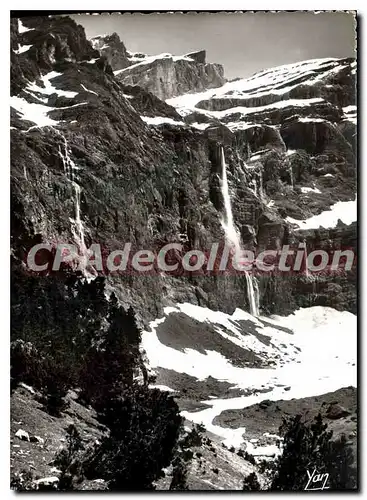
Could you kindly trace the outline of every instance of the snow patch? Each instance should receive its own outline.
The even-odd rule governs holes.
[[[148,388],[154,389],[158,389],[162,391],[171,392],[176,392],[175,390],[170,388],[170,387],[163,385],[156,384],[158,385],[156,385],[152,384],[148,386],[150,387]]]
[[[315,215],[305,220],[297,220],[290,217],[285,218],[287,221],[298,226],[301,230],[318,229],[319,227],[330,228],[336,227],[339,219],[344,223],[348,225],[357,220],[357,199],[354,200],[345,202],[340,201],[331,206],[329,210],[324,211],[318,215]]]
[[[99,95],[95,92],[86,88],[82,83],[81,86],[86,92],[94,94],[98,96]]]
[[[202,123],[194,122],[196,123],[192,123],[191,126],[192,127],[199,130],[204,130],[210,126],[212,124],[208,123]]]
[[[12,96],[10,99],[10,105],[15,109],[22,115],[21,119],[30,121],[34,123],[39,127],[48,126],[53,126],[58,124],[59,122],[48,117],[47,114],[51,111],[58,108],[53,108],[40,104],[34,103],[30,103],[23,98],[16,96]]]
[[[17,50],[14,50],[15,53],[19,55],[20,54],[28,51],[33,45],[23,45],[22,47],[19,43]]]
[[[347,106],[343,108],[342,108],[344,113],[356,113],[357,111],[357,106],[355,105],[350,105],[348,106]]]
[[[22,382],[19,385],[30,392],[30,393],[35,394],[35,390],[30,386]]]
[[[309,123],[326,123],[326,120],[320,118],[304,117],[299,117],[298,120],[300,122]]]
[[[23,430],[24,429],[20,429],[15,433],[15,437],[17,437],[21,440],[31,441],[30,440],[29,434],[28,432]]]
[[[350,121],[355,124],[357,123],[357,107],[354,105],[350,105],[343,108],[342,107],[344,115],[344,116],[346,120]]]
[[[313,188],[309,187],[301,187],[300,189],[302,193],[314,192],[315,193],[321,194],[321,192],[318,188],[314,187]]]
[[[166,117],[152,117],[140,116],[140,117],[143,121],[149,125],[158,125],[166,123],[174,125],[185,125],[185,123],[181,121],[176,121],[170,118]]]
[[[35,30],[35,28],[28,28],[22,23],[21,19],[18,19],[18,31],[20,34],[23,33],[30,31]]]
[[[206,113],[214,117],[221,118],[225,117],[232,114],[238,113],[244,115],[256,113],[260,113],[266,111],[274,109],[279,109],[289,107],[297,107],[295,108],[307,107],[315,103],[323,102],[323,98],[313,98],[309,99],[293,99],[283,100],[266,105],[262,106],[252,107],[237,106],[237,107],[227,109],[220,111],[206,111]],[[197,111],[201,111],[198,108]]]
[[[40,87],[34,82],[28,85],[27,84],[27,89],[32,92],[37,92],[49,96],[55,93],[61,97],[74,98],[79,93],[77,92],[67,91],[58,89],[51,84],[50,80],[62,75],[62,73],[54,72],[56,71],[52,71],[42,76],[41,79],[45,87]]]

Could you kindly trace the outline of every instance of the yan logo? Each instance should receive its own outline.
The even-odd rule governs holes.
[[[328,487],[327,484],[329,478],[329,474],[328,473],[318,474],[316,468],[312,471],[312,475],[307,469],[307,472],[308,480],[305,488],[303,489],[306,491],[318,491],[322,490],[329,489],[329,485]]]

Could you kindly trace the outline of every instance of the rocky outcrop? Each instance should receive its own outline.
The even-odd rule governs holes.
[[[348,416],[352,413],[351,412],[337,402],[332,402],[329,406],[326,413],[327,418],[333,420],[337,420]]]
[[[43,73],[59,67],[64,64],[77,63],[95,58],[99,59],[99,52],[93,49],[85,36],[84,28],[67,17],[45,17],[28,18],[23,22],[12,18],[11,25],[11,93],[16,95],[23,87],[24,80],[34,81]]]
[[[91,38],[91,41],[93,48],[99,51],[101,55],[105,56],[108,62],[114,71],[120,69],[124,68],[132,64],[129,58],[129,54],[124,44],[116,32],[111,35],[98,36]]]
[[[140,62],[138,62],[125,69],[115,72],[117,79],[123,83],[129,85],[137,85],[147,90],[161,99],[166,99],[184,94],[190,92],[199,92],[209,88],[221,87],[225,82],[223,67],[219,64],[211,63],[205,63],[205,51],[193,54],[182,56],[173,56],[169,54],[165,54],[155,57],[147,57]]]
[[[153,94],[138,86],[121,85],[125,96],[137,112],[142,116],[153,117],[157,117],[157,116],[170,118],[178,122],[182,120],[181,116],[178,113],[175,108],[169,105],[164,101],[161,100]]]
[[[149,56],[145,54],[129,52],[117,34],[98,36],[91,39],[92,46],[102,54],[111,66],[117,78],[123,83],[130,86],[138,86],[158,97],[162,100],[190,92],[199,92],[209,88],[221,87],[225,82],[224,69],[220,64],[206,63],[206,51],[202,50],[181,56],[174,56],[170,54],[161,54],[157,56]]]

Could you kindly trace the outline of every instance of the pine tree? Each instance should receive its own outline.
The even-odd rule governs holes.
[[[110,429],[110,435],[104,439],[93,455],[84,466],[87,477],[91,479],[102,478],[108,482],[109,490],[113,491],[154,489],[153,482],[161,476],[163,467],[168,466],[172,459],[182,422],[177,404],[167,393],[141,386],[128,387],[120,398],[111,400],[101,415],[100,421]]]
[[[356,489],[357,481],[357,471],[354,462],[355,462],[352,448],[347,443],[346,435],[342,434],[339,439],[331,442],[329,448],[328,455],[326,459],[329,465],[328,472],[329,470],[329,477],[330,489],[335,490],[351,490]]]
[[[335,490],[352,489],[356,487],[356,470],[352,467],[354,460],[353,454],[344,436],[337,440],[333,440],[333,432],[329,431],[320,414],[318,414],[311,425],[306,425],[301,419],[300,415],[284,421],[279,432],[284,435],[283,452],[278,460],[276,472],[271,486],[271,490],[304,490],[307,483],[307,471],[317,470],[317,474],[329,474],[328,481],[328,487]]]
[[[261,489],[256,473],[253,472],[244,478],[242,490],[245,491],[260,491]]]
[[[189,489],[187,482],[187,467],[182,460],[178,458],[175,462],[173,467],[172,478],[169,490],[184,491]]]

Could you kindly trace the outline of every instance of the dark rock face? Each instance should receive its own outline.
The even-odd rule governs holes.
[[[160,116],[170,118],[176,121],[181,121],[182,119],[176,110],[176,109],[166,103],[167,102],[161,100],[153,94],[138,86],[122,85],[121,86],[130,103],[139,114],[150,117]]]
[[[240,130],[235,133],[237,137],[243,136],[242,141],[248,144],[251,153],[255,153],[260,150],[262,151],[268,149],[277,150],[285,152],[286,150],[286,146],[282,137],[278,130],[269,126],[265,125],[259,126],[255,125],[249,127],[242,131]]]
[[[186,54],[186,56],[201,64],[205,64],[206,62],[206,52],[205,50],[201,50],[201,51],[194,52]]]
[[[22,89],[24,80],[34,81],[43,73],[57,68],[61,65],[67,63],[75,63],[94,58],[99,58],[99,52],[94,50],[85,37],[84,28],[67,17],[51,17],[23,19],[24,25],[29,30],[19,33],[19,24],[17,19],[11,19],[11,93],[15,94]],[[31,45],[29,50],[18,55],[14,52],[19,45]]]
[[[14,97],[12,111],[12,249],[18,265],[34,242],[75,242],[78,231],[75,221],[75,187],[65,171],[65,158],[69,158],[75,166],[73,179],[80,187],[80,213],[86,245],[96,241],[108,249],[122,248],[127,241],[137,248],[157,249],[170,242],[182,242],[185,250],[210,248],[211,243],[224,241],[222,223],[224,205],[220,185],[221,174],[220,145],[224,148],[234,219],[245,248],[258,251],[280,247],[284,244],[296,245],[305,239],[310,248],[340,246],[356,249],[356,225],[339,224],[336,228],[300,231],[287,221],[287,217],[303,220],[326,210],[335,202],[353,200],[356,189],[354,124],[345,117],[342,107],[353,105],[353,62],[343,59],[341,73],[327,73],[336,63],[326,63],[318,73],[321,84],[305,85],[306,77],[298,75],[289,94],[268,94],[225,98],[218,108],[218,99],[205,101],[206,110],[228,109],[234,106],[263,106],[282,99],[326,99],[317,102],[251,111],[249,115],[236,111],[224,116],[202,114],[203,105],[184,116],[159,98],[221,86],[225,82],[221,66],[205,63],[205,52],[198,52],[177,60],[166,57],[136,66],[136,58],[145,61],[146,57],[131,56],[116,34],[94,41],[95,49],[85,37],[84,30],[66,17],[23,19],[23,25],[29,30],[19,33],[17,21],[13,20],[11,29],[12,93]],[[130,275],[109,278],[111,286],[125,305],[133,305],[145,324],[160,314],[164,306],[184,301],[230,312],[237,307],[249,308],[244,275],[202,276],[163,276],[156,270],[152,276]],[[355,271],[342,276],[308,278],[304,276],[293,276],[284,287],[284,278],[270,274],[259,279],[262,310],[266,313],[285,313],[306,305],[324,305],[356,311]],[[24,113],[18,102],[39,105],[51,122],[46,125],[34,122],[34,114]],[[146,125],[140,116],[165,118],[186,124],[162,123],[157,126]],[[45,75],[55,71],[50,81],[53,90],[45,94]],[[126,69],[114,77],[112,69],[126,63]],[[16,53],[18,45],[33,45],[27,52]],[[189,125],[196,122],[206,125],[202,131]],[[318,189],[321,193],[301,191],[304,186]],[[325,82],[338,88],[336,96]],[[29,85],[34,81],[38,90]]]
[[[300,121],[288,121],[281,127],[280,132],[288,149],[302,149],[312,155],[317,155],[329,152],[337,151],[341,157],[353,157],[351,145],[346,141],[340,131],[331,123],[323,121],[311,120],[306,122]]]

